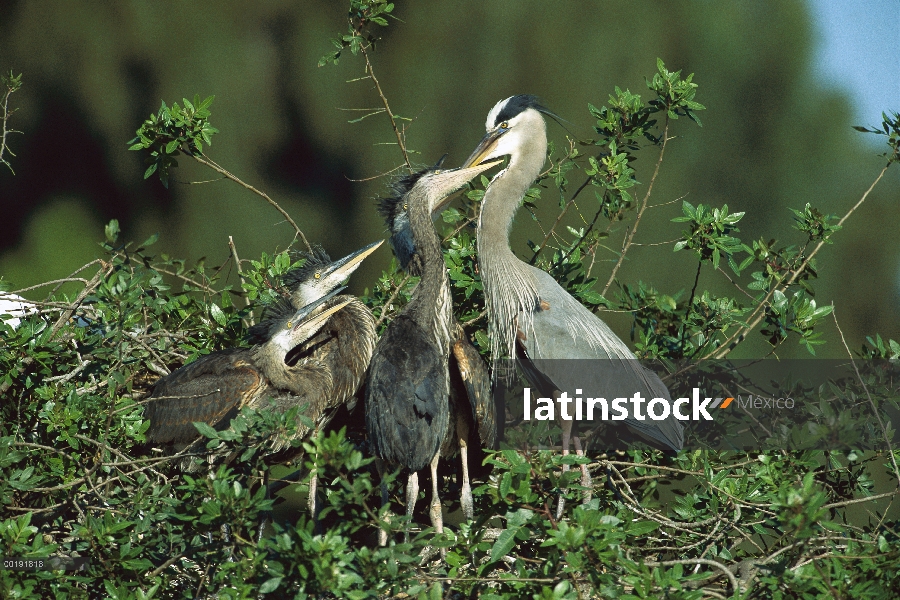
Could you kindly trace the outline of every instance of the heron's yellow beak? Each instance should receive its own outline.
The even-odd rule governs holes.
[[[330,278],[333,282],[339,282],[348,278],[360,265],[362,261],[380,247],[384,240],[379,240],[333,263],[321,276]]]
[[[498,129],[487,132],[479,144],[470,156],[465,162],[461,168],[468,168],[481,163],[491,152],[494,148],[496,142],[508,129]]]
[[[340,310],[352,301],[350,298],[326,309],[305,320],[297,322],[294,326],[294,330],[304,329],[315,333],[333,314]]]
[[[459,180],[460,184],[460,188],[455,189],[432,207],[432,216],[436,215],[443,211],[449,204],[464,184],[483,172],[501,163],[503,159],[495,159],[482,163],[478,163],[473,166],[468,166],[446,172]]]

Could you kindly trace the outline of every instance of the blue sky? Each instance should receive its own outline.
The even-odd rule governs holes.
[[[854,125],[880,125],[882,111],[900,111],[900,28],[897,21],[900,16],[900,0],[808,0],[818,41],[814,59],[814,73],[825,85],[841,88],[851,95],[855,109]]]

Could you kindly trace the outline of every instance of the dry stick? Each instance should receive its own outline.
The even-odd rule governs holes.
[[[853,367],[858,379],[864,390],[869,403],[877,419],[883,435],[884,439],[898,483],[898,487],[900,487],[900,470],[897,463],[885,425],[866,385],[861,375],[851,352],[846,342],[843,332],[838,323],[836,316],[836,312],[832,303],[832,315],[837,329],[841,337],[842,342],[850,358]]]
[[[822,239],[797,269],[793,270],[791,276],[783,286],[773,285],[762,301],[747,320],[748,324],[746,327],[739,327],[736,332],[721,345],[718,350],[703,358],[722,359],[742,340],[744,336],[755,328],[765,316],[764,309],[777,289],[786,289],[794,283],[820,249],[826,244],[826,240]],[[837,223],[839,227],[858,209],[881,179],[890,165],[890,161],[882,170],[860,199]]]
[[[374,83],[383,105],[388,115],[394,132],[397,138],[399,146],[404,158],[404,160],[410,173],[413,173],[414,170],[410,162],[407,151],[404,144],[403,137],[397,125],[394,114],[390,108],[387,100],[374,73],[365,45],[361,45],[360,49],[366,63],[366,71]]]
[[[668,139],[667,133],[669,124],[667,118],[662,137],[662,144],[660,154],[655,169],[640,207],[637,214],[634,224],[627,237],[619,258],[612,271],[609,279],[601,292],[601,296],[605,296],[609,288],[612,284],[619,269],[623,263],[627,251],[631,245],[632,241],[637,230],[643,214],[647,208],[654,184],[657,178],[664,155]]]
[[[9,162],[3,158],[4,153],[7,152],[12,156],[16,156],[9,148],[7,144],[7,138],[9,133],[22,133],[16,130],[8,129],[8,120],[12,113],[8,110],[8,105],[9,97],[19,88],[13,88],[10,84],[7,88],[6,94],[4,95],[3,104],[2,131],[2,138],[0,138],[0,164],[5,164],[14,175],[15,172]]]
[[[187,150],[186,154],[191,156],[200,163],[205,165],[229,179],[262,197],[268,202],[280,213],[281,213],[296,232],[295,237],[299,236],[310,253],[312,248],[301,230],[287,212],[283,209],[270,197],[265,193],[246,183],[217,164],[204,154],[197,155]]]
[[[232,236],[229,235],[229,246],[234,259],[237,271],[240,279],[243,280],[241,264]],[[252,311],[249,316],[249,325],[255,325],[254,321]],[[246,295],[244,297],[245,305],[249,307],[252,303]]]
[[[689,565],[705,565],[714,567],[724,573],[729,580],[735,593],[739,593],[740,590],[737,579],[727,566],[717,561],[707,559],[693,558],[676,560],[655,562],[656,561],[647,561],[642,563],[649,567],[664,566]]]

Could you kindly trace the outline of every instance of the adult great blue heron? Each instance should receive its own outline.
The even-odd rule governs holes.
[[[485,193],[477,231],[478,256],[488,315],[493,359],[525,355],[528,361],[525,373],[533,386],[572,392],[578,388],[610,399],[640,393],[646,398],[670,398],[668,391],[656,374],[640,365],[626,344],[616,336],[606,324],[563,289],[549,274],[518,259],[510,249],[509,234],[513,218],[526,192],[538,176],[545,162],[547,149],[546,126],[542,113],[552,115],[534,96],[517,95],[498,102],[489,112],[486,122],[487,133],[464,165],[468,167],[499,157],[509,156],[508,166],[495,175]],[[679,451],[683,444],[683,426],[671,415],[664,420],[639,420],[630,415],[626,422],[655,445],[670,451]],[[568,452],[572,421],[563,422],[563,451]],[[603,359],[587,369],[573,361],[556,359]]]
[[[433,228],[430,214],[438,202],[460,188],[471,179],[494,164],[487,164],[459,170],[426,172],[416,177],[405,197],[415,253],[421,258],[421,279],[406,307],[390,323],[376,346],[366,383],[365,409],[368,437],[382,474],[386,463],[401,466],[409,472],[406,491],[406,514],[411,518],[418,494],[418,471],[430,464],[432,477],[432,503],[429,511],[432,523],[439,533],[443,529],[436,471],[440,448],[448,429],[450,380],[448,367],[453,316],[448,277],[441,253],[440,242]],[[379,543],[386,544],[386,531],[380,530]],[[382,487],[382,501],[387,504],[387,489]]]
[[[475,434],[481,447],[493,448],[497,441],[496,408],[493,401],[490,378],[486,364],[469,340],[461,325],[451,313],[449,371],[449,411],[448,428],[440,449],[441,458],[450,459],[460,455],[461,471],[460,499],[464,516],[470,520],[474,517],[474,505],[469,474],[469,449],[470,435]],[[409,214],[409,192],[421,177],[438,169],[440,163],[434,167],[399,179],[394,183],[392,194],[380,201],[378,209],[384,218],[391,233],[390,241],[402,269],[412,276],[422,276],[424,264],[430,260],[443,265],[443,255],[439,252],[421,252],[416,248],[415,238],[426,236],[438,236],[430,222],[417,221],[414,227],[424,227],[424,231],[414,231]],[[441,296],[450,296],[449,281],[446,275],[441,282]],[[433,214],[444,203],[428,207]],[[431,200],[442,201],[440,197],[434,196]]]

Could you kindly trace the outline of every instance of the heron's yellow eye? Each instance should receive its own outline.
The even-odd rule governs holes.
[[[503,129],[508,129],[509,127],[509,123],[506,121],[505,121],[500,124],[500,128]]]
[[[403,208],[403,210],[408,210],[408,204],[406,203],[404,203]]]
[[[293,322],[294,321],[290,320],[286,323],[286,329],[289,329],[293,327]]]
[[[314,278],[316,279],[320,279],[321,277],[321,272],[317,272],[314,274]]]
[[[434,174],[439,174],[443,171],[440,169],[436,169],[434,172]]]

